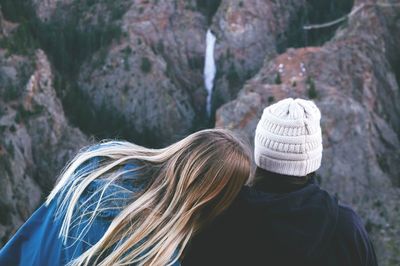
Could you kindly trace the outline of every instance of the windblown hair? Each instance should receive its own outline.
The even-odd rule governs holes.
[[[95,180],[107,177],[108,185],[116,183],[124,173],[116,170],[128,162],[134,160],[138,166],[131,170],[148,179],[148,185],[129,202],[124,207],[114,219],[99,241],[70,263],[70,265],[172,265],[181,255],[188,241],[200,227],[214,218],[229,206],[249,177],[251,165],[249,148],[229,131],[221,129],[211,129],[197,132],[174,144],[162,149],[149,149],[127,142],[107,142],[113,145],[101,145],[96,149],[80,152],[66,167],[61,174],[55,187],[49,195],[46,204],[59,197],[58,212],[64,214],[60,236],[65,240],[68,236],[78,200],[89,184]],[[105,158],[97,168],[84,172],[76,170],[86,162],[95,157]],[[98,212],[95,211],[89,215],[92,222]]]

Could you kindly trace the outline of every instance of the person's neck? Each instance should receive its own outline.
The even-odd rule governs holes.
[[[302,177],[283,175],[271,172],[258,168],[255,174],[255,178],[256,182],[255,181],[254,187],[258,190],[271,193],[287,193],[295,191],[300,189],[313,182],[313,176],[304,176]]]

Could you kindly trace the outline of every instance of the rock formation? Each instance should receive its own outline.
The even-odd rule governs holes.
[[[278,38],[285,39],[284,34],[289,28],[291,22],[299,16],[298,10],[305,8],[306,2],[302,0],[268,1],[262,1],[256,0],[244,1],[237,0],[233,1],[222,1],[220,6],[213,19],[211,28],[215,33],[217,37],[216,60],[218,64],[217,68],[220,74],[216,82],[216,96],[213,101],[217,108],[220,104],[235,98],[238,91],[246,80],[255,74],[261,67],[264,61],[272,58],[277,55],[278,45],[277,46]]]
[[[54,183],[57,176],[67,161],[74,155],[77,150],[88,143],[87,139],[78,129],[71,127],[65,118],[61,103],[55,93],[53,82],[54,77],[49,61],[42,50],[29,49],[28,54],[20,54],[20,50],[17,50],[12,41],[20,25],[6,21],[0,14],[0,42],[8,49],[0,48],[0,196],[0,246],[2,246],[21,224],[26,220],[42,201]]]
[[[94,47],[89,55],[81,58],[78,64],[73,65],[73,70],[62,69],[56,62],[56,67],[62,72],[74,72],[74,79],[65,79],[69,87],[85,99],[86,112],[93,113],[95,118],[104,117],[104,125],[96,125],[87,127],[101,127],[101,131],[116,132],[117,136],[130,139],[138,143],[153,146],[158,146],[168,144],[190,133],[206,115],[206,94],[203,83],[203,71],[207,22],[205,16],[197,10],[195,1],[145,1],[123,1],[116,3],[101,1],[72,2],[64,1],[48,20],[42,24],[44,31],[56,24],[59,28],[58,32],[71,31],[71,41],[84,40],[79,48],[70,43],[66,50],[72,51],[62,56],[68,57],[81,55],[75,52],[86,45]],[[59,50],[50,46],[49,52],[54,59],[59,61]],[[85,124],[82,119],[77,123]]]

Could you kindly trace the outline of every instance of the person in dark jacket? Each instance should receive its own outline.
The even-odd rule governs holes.
[[[82,151],[67,165],[47,200],[18,231],[14,236],[0,251],[0,266],[17,266],[100,265],[104,266],[119,265],[180,265],[179,258],[188,241],[197,230],[214,218],[231,204],[250,175],[250,157],[247,146],[226,129],[210,129],[194,133],[180,141],[163,149],[148,149],[128,142],[114,141],[103,143]]]
[[[284,266],[288,265],[327,266],[371,266],[378,265],[374,249],[361,219],[350,207],[339,204],[337,200],[317,185],[314,178],[316,170],[320,167],[322,155],[322,140],[320,124],[321,113],[312,101],[288,98],[266,108],[257,127],[255,137],[255,162],[257,166],[254,176],[254,186],[245,186],[229,209],[191,241],[183,261],[183,266],[204,265],[254,266],[259,265]]]

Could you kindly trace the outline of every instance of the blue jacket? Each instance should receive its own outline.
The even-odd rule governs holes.
[[[67,241],[65,245],[59,235],[62,219],[55,215],[60,196],[54,199],[48,206],[42,205],[35,212],[0,251],[0,266],[12,266],[16,265],[27,266],[50,266],[64,265],[80,255],[101,238],[114,218],[127,202],[128,198],[130,198],[142,188],[137,185],[134,188],[132,180],[136,178],[129,173],[124,175],[120,183],[110,185],[100,199],[100,193],[93,193],[100,187],[105,185],[107,181],[100,179],[93,181],[85,190],[79,200],[78,204],[81,204],[82,208],[77,207],[75,211],[80,212],[93,210],[100,201],[101,203],[100,209],[107,208],[99,212],[92,224],[88,227],[88,217],[79,219],[70,230]],[[99,158],[94,158],[77,171],[86,171],[93,167],[97,166],[99,162]],[[132,164],[127,164],[121,169],[126,170],[135,166]],[[75,241],[79,234],[82,234],[81,241]],[[179,266],[180,262],[176,262],[173,266]]]

